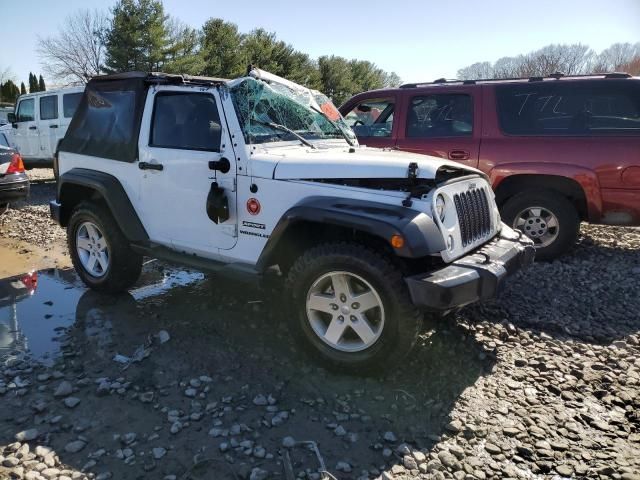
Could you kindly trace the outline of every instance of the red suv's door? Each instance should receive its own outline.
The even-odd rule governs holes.
[[[395,146],[398,132],[397,119],[397,94],[393,92],[372,92],[366,95],[360,95],[356,98],[351,100],[341,107],[340,110],[348,125],[352,127],[358,138],[359,144],[382,148]]]
[[[448,86],[443,85],[424,88],[408,88],[402,91],[402,118],[398,119],[398,130],[397,145],[402,150],[445,158],[466,164],[473,167],[477,166],[481,133],[481,88],[473,86]]]

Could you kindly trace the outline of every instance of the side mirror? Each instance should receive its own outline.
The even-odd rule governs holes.
[[[10,123],[16,123],[17,120],[16,117],[15,113],[11,112],[9,113],[7,113],[7,121]]]

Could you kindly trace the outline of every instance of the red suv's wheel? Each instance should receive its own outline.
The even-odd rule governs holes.
[[[575,243],[578,234],[580,219],[574,206],[567,198],[555,192],[540,192],[526,191],[509,198],[500,211],[505,223],[524,232],[527,236],[533,240],[536,248],[536,259],[543,260],[549,260],[555,258],[564,253]]]

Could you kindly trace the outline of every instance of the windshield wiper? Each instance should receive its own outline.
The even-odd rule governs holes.
[[[352,141],[344,131],[338,126],[338,124],[333,121],[321,110],[312,105],[309,105],[310,108],[316,112],[322,115],[332,126],[338,130],[345,140],[350,146],[354,146],[354,143]]]
[[[278,124],[270,122],[265,122],[260,120],[254,119],[250,119],[249,122],[254,122],[274,129],[283,131],[289,133],[293,135],[305,145],[313,149],[318,149],[315,145],[293,130],[283,125]]]

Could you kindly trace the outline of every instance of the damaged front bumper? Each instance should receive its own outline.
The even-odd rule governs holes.
[[[507,276],[532,264],[535,253],[533,242],[519,232],[514,231],[503,225],[502,231],[493,239],[476,250],[441,269],[405,278],[414,305],[427,310],[450,311],[475,302],[495,297],[500,291]]]

